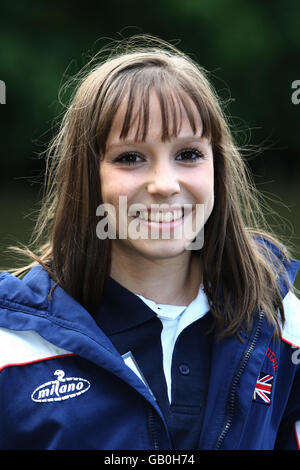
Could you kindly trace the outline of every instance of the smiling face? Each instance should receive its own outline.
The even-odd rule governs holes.
[[[149,101],[149,120],[146,138],[142,140],[136,140],[137,126],[135,119],[126,137],[120,138],[126,112],[127,103],[123,101],[114,118],[106,144],[106,150],[100,164],[100,173],[102,201],[115,207],[117,216],[116,225],[117,234],[126,232],[126,237],[112,240],[112,252],[118,252],[132,257],[165,258],[183,255],[197,233],[201,231],[213,208],[214,198],[214,172],[212,147],[207,137],[202,137],[202,122],[195,106],[190,103],[195,115],[196,132],[194,133],[187,115],[183,109],[179,132],[162,141],[162,115],[160,103],[156,93],[151,91]],[[120,203],[120,196],[126,197],[126,206]],[[133,233],[141,234],[138,238]]]

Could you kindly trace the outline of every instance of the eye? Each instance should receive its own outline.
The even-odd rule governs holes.
[[[204,154],[200,151],[197,149],[183,149],[177,154],[176,159],[177,160],[189,163],[192,162],[194,162],[202,158],[204,158]]]
[[[134,152],[128,152],[126,153],[121,155],[115,159],[113,161],[116,163],[120,163],[126,165],[133,165],[142,161],[143,161],[142,157],[138,154]]]

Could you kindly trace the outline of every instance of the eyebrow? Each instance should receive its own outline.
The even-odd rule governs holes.
[[[125,145],[137,145],[135,144],[143,145],[147,145],[147,141],[130,140],[126,140],[124,139],[119,142],[113,143],[109,145],[107,145],[106,149],[121,147]],[[192,136],[182,137],[178,137],[171,139],[177,143],[193,141],[200,141],[204,138],[203,137],[202,135],[190,135]]]

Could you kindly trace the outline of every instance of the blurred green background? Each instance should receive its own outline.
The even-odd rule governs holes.
[[[299,181],[299,136],[300,106],[292,102],[292,82],[300,79],[300,11],[299,0],[202,0],[154,0],[150,2],[133,0],[70,2],[24,0],[20,2],[3,2],[1,6],[0,31],[0,79],[6,83],[6,105],[0,105],[1,147],[0,170],[0,211],[1,215],[0,238],[0,267],[10,267],[16,263],[7,252],[6,247],[17,242],[28,243],[41,190],[45,162],[39,155],[46,147],[56,128],[57,119],[63,110],[58,98],[59,91],[66,80],[80,70],[90,57],[112,40],[141,33],[152,34],[173,42],[209,71],[212,82],[223,100],[229,101],[226,110],[238,141],[242,147],[252,148],[253,152],[247,152],[247,160],[257,186],[267,197],[272,214],[267,217],[275,231],[286,239],[294,248],[294,255],[299,257],[300,215],[298,204],[300,194]]]

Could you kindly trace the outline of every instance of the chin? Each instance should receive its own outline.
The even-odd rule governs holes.
[[[173,258],[182,255],[185,251],[185,245],[182,240],[178,241],[178,240],[173,241],[171,240],[152,240],[146,243],[142,240],[140,244],[135,243],[135,246],[131,246],[133,247],[136,253],[147,258],[152,259],[164,259]]]

